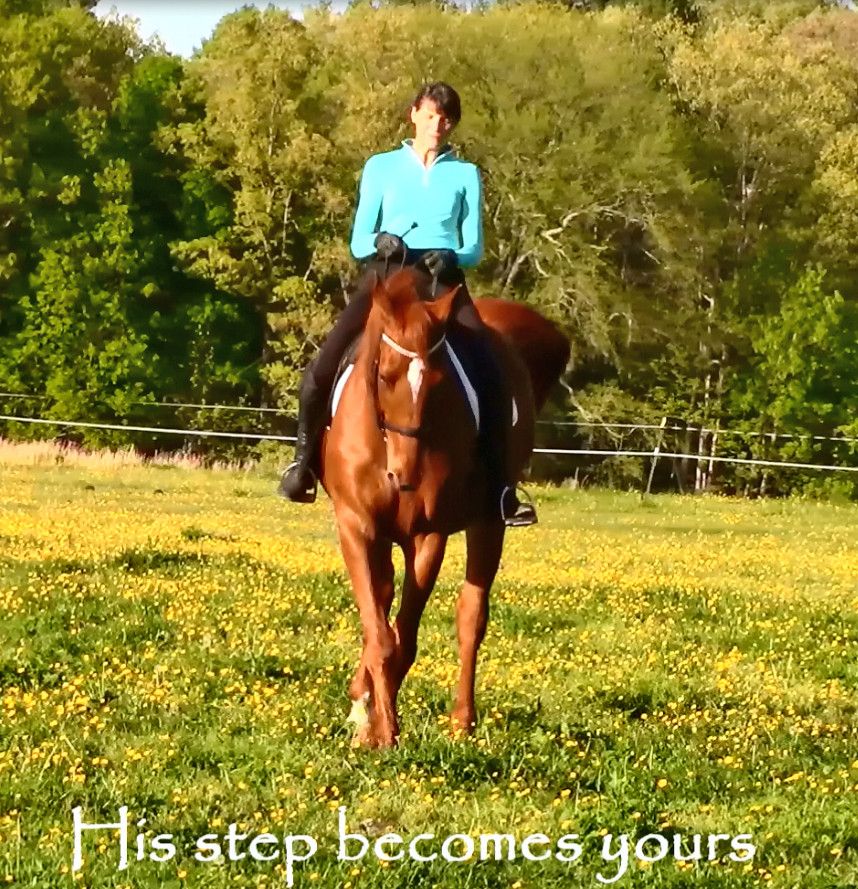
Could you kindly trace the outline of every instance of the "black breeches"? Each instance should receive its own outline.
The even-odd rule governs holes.
[[[372,264],[358,281],[348,304],[337,319],[335,325],[323,343],[319,352],[307,370],[313,375],[319,388],[331,392],[341,359],[349,345],[365,327],[369,312],[371,300],[371,289],[375,279],[369,270]]]

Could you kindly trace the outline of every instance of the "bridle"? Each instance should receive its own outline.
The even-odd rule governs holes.
[[[425,367],[423,359],[418,353],[404,348],[384,332],[381,336],[381,341],[400,354],[411,359],[407,375],[412,391],[416,391],[422,378]],[[385,434],[389,431],[410,438],[419,438],[424,429],[423,424],[415,427],[405,427],[387,421],[379,403],[378,390],[377,384],[375,390],[375,407],[379,427]],[[446,343],[446,334],[445,332],[426,354],[426,358],[430,356]],[[376,374],[378,367],[378,362],[376,362]]]

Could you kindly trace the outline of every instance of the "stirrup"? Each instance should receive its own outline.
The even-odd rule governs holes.
[[[521,491],[525,498],[524,502],[518,501],[517,490],[514,486],[505,486],[501,493],[500,500],[500,513],[505,526],[510,527],[522,527],[532,525],[538,523],[538,518],[532,500],[526,491]],[[514,512],[509,515],[506,514],[504,507],[504,501],[508,491],[511,491],[516,500],[517,504]]]
[[[299,466],[298,461],[294,461],[285,469],[282,475],[278,491],[281,495],[292,502],[307,503],[312,503],[316,500],[318,479],[315,473],[310,467],[306,467],[305,471],[311,476],[312,480],[311,485],[305,485],[303,489],[292,495],[285,490],[285,482],[291,471]]]

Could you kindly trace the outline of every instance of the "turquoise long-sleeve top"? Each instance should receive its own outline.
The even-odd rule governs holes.
[[[425,167],[407,139],[400,148],[372,156],[365,164],[360,181],[359,195],[350,244],[352,255],[361,261],[375,253],[374,239],[382,231],[402,237],[408,247],[415,249],[449,249],[456,252],[460,266],[471,267],[478,263],[483,253],[480,174],[476,166],[458,158],[452,148],[443,149],[429,167]]]

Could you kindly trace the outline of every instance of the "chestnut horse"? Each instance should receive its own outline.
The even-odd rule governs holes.
[[[442,563],[449,534],[465,529],[467,549],[466,577],[459,596],[456,616],[461,668],[452,718],[454,725],[468,732],[475,724],[474,686],[477,652],[486,631],[489,592],[499,565],[506,527],[488,506],[485,472],[478,451],[478,430],[465,388],[457,381],[446,346],[447,322],[457,289],[429,302],[419,299],[420,280],[414,271],[406,267],[375,287],[367,324],[333,418],[322,442],[320,478],[334,505],[340,543],[364,629],[362,658],[350,688],[356,745],[389,746],[398,742],[397,693],[416,656],[419,622]],[[524,305],[497,300],[480,300],[475,304],[492,335],[508,385],[511,430],[508,452],[512,477],[519,479],[533,449],[535,416],[569,359],[569,342],[551,323]],[[388,621],[394,597],[393,543],[399,545],[404,553],[405,575],[399,610],[393,627]]]

